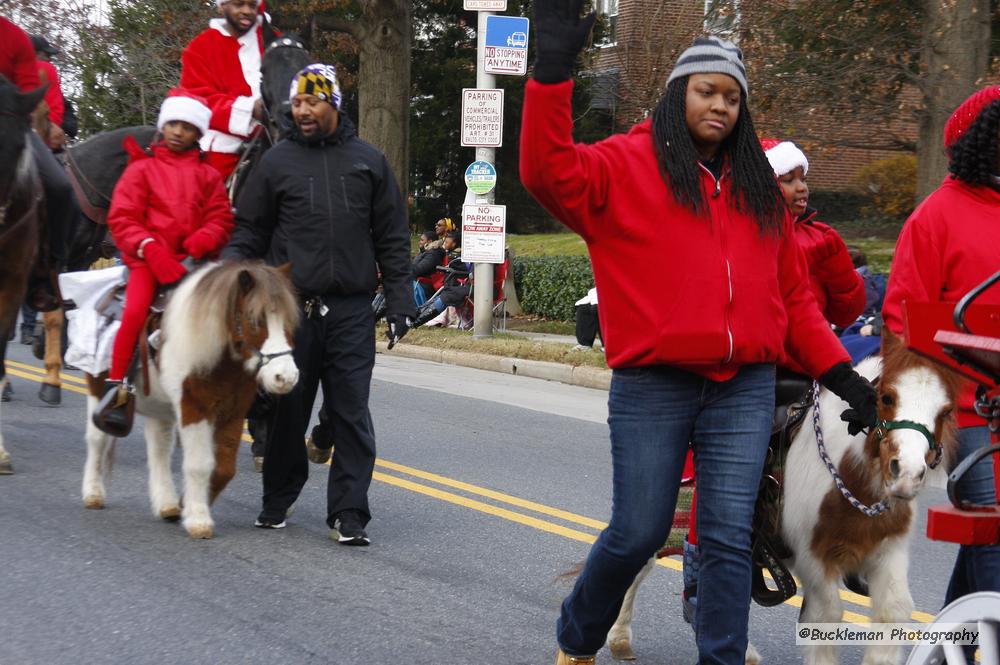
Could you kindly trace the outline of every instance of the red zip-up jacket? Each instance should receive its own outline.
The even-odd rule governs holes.
[[[199,150],[193,149],[176,154],[159,142],[152,147],[153,157],[140,157],[128,165],[114,188],[107,224],[127,266],[134,266],[142,262],[137,255],[139,243],[150,236],[158,240],[180,260],[187,255],[183,248],[183,241],[199,229],[207,229],[215,241],[214,254],[226,244],[234,226],[231,206],[220,173],[202,160]]]
[[[24,31],[5,17],[0,16],[0,73],[15,84],[23,93],[38,88],[40,84],[36,63],[34,48],[30,39]]]
[[[677,202],[660,175],[648,120],[636,125],[628,134],[615,135],[593,145],[573,144],[570,102],[573,83],[543,84],[530,79],[526,88],[520,151],[520,171],[523,184],[551,214],[582,236],[588,246],[601,302],[602,329],[609,367],[620,368],[662,364],[677,366],[717,381],[731,379],[744,364],[778,362],[783,358],[786,341],[790,353],[815,378],[849,357],[823,318],[810,290],[806,262],[794,239],[790,214],[780,235],[762,236],[754,219],[735,210],[725,168],[719,182],[704,168],[702,180],[709,215],[697,216]]]
[[[838,235],[835,230],[826,224],[816,219],[816,211],[811,211],[797,220],[794,226],[795,238],[807,259],[812,290],[822,313],[829,322],[843,328],[853,324],[859,315],[863,312],[865,303],[865,293],[863,281],[855,269],[846,245],[841,240],[837,243],[840,247],[837,253],[818,263],[809,262],[813,246],[828,242],[830,234]]]
[[[908,218],[897,241],[882,311],[885,327],[900,336],[903,332],[902,303],[906,301],[956,302],[1000,269],[1000,192],[987,186],[973,186],[949,176],[942,185],[923,201]],[[975,387],[970,380],[960,396],[957,418],[960,427],[985,426],[985,420],[975,414],[973,407]],[[994,288],[984,293],[976,303],[1000,304],[1000,290]]]
[[[49,85],[45,95],[45,100],[49,108],[49,118],[52,123],[61,127],[63,122],[65,108],[64,97],[61,88],[60,78],[56,69],[50,62],[39,60],[35,63],[41,77],[43,72],[45,80]]]

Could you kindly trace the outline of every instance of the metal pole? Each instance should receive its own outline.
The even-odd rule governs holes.
[[[492,336],[493,316],[493,282],[494,266],[490,263],[476,263],[474,267],[474,338],[487,338]],[[496,75],[484,73],[486,29],[487,17],[495,12],[479,11],[477,33],[477,71],[476,88],[481,89],[492,89],[496,87]],[[476,150],[476,159],[495,164],[495,149],[479,147]],[[493,204],[495,199],[495,190],[483,196],[476,196],[476,203]]]

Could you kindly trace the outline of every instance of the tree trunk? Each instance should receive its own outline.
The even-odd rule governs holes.
[[[921,47],[921,65],[925,76],[922,86],[923,108],[919,121],[918,147],[917,202],[921,201],[939,185],[948,171],[948,160],[943,149],[943,128],[952,112],[982,81],[987,72],[990,44],[990,0],[925,0],[925,17],[923,41]]]
[[[360,47],[358,80],[359,100],[358,130],[360,137],[384,151],[406,201],[408,196],[410,81],[411,5],[410,0],[372,0],[364,4],[364,13],[357,38]]]

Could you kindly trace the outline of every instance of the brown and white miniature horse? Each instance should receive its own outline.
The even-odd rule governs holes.
[[[44,88],[23,95],[4,77],[0,75],[0,386],[4,385],[5,367],[2,362],[5,357],[9,332],[14,324],[27,287],[27,280],[37,253],[43,192],[36,168],[29,138],[31,127],[30,114],[44,95]],[[3,436],[0,430],[0,474],[13,474],[11,457],[4,447]]]
[[[298,381],[298,370],[292,358],[291,340],[300,314],[286,270],[268,267],[259,262],[234,262],[209,265],[186,278],[173,294],[164,312],[158,363],[148,363],[149,394],[145,395],[141,371],[136,374],[136,411],[145,415],[150,498],[154,515],[170,521],[180,518],[185,529],[192,538],[211,538],[215,531],[209,507],[235,474],[235,463],[242,435],[244,419],[258,388],[273,394],[287,394]],[[105,376],[88,376],[87,443],[88,451],[83,480],[83,500],[86,508],[103,508],[105,503],[105,481],[110,472],[114,439],[94,426],[90,418],[103,391]],[[169,466],[177,428],[183,453],[183,509],[176,491]]]
[[[885,330],[881,355],[862,360],[855,370],[877,384],[880,425],[867,434],[851,436],[839,416],[848,405],[826,389],[819,390],[819,428],[827,454],[846,487],[861,504],[870,507],[882,501],[887,509],[874,517],[859,510],[841,493],[818,450],[813,404],[789,450],[785,466],[780,530],[784,541],[794,554],[785,563],[801,583],[804,599],[799,619],[801,623],[839,623],[844,612],[838,586],[844,577],[852,574],[867,579],[872,605],[871,621],[885,623],[909,622],[914,605],[908,587],[909,544],[915,517],[913,501],[925,484],[928,470],[941,460],[946,466],[954,456],[957,428],[952,412],[961,388],[961,378],[940,365],[907,350],[901,340]],[[628,593],[618,619],[608,636],[619,654],[623,638],[630,654],[632,603],[641,574]],[[890,665],[900,661],[900,646],[870,645],[866,648],[863,665]],[[812,665],[833,665],[839,661],[835,646],[805,646],[805,660]],[[748,645],[746,663],[756,663],[760,659],[752,645]]]

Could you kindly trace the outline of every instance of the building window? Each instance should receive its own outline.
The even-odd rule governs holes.
[[[597,13],[602,16],[606,23],[607,29],[601,40],[597,45],[600,46],[614,46],[617,42],[617,29],[619,9],[618,10],[619,0],[596,0],[595,5]]]
[[[735,39],[741,16],[740,7],[740,0],[704,0],[704,29],[707,34],[715,35],[729,39]]]

